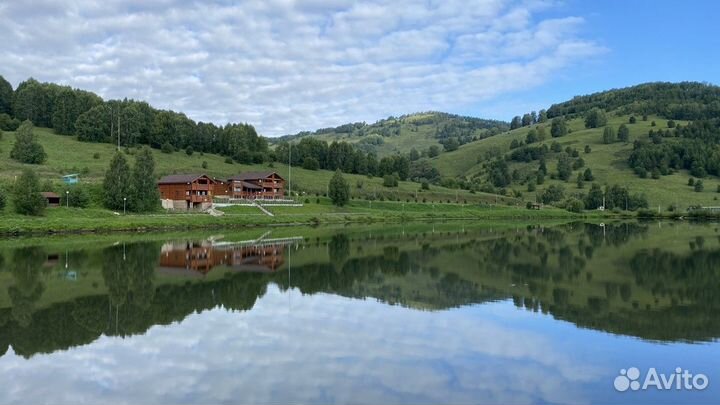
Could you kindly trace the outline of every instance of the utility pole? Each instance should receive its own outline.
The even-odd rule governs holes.
[[[289,149],[288,176],[288,195],[291,199],[292,193],[291,183],[292,179],[291,177],[292,175],[292,143],[288,142]]]
[[[118,118],[117,116],[118,122],[118,126],[117,130],[118,130],[117,138],[118,146],[117,144],[118,152],[120,152],[120,134],[121,136],[120,127],[120,113],[118,113]]]

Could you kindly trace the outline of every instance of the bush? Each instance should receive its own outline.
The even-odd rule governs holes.
[[[203,161],[201,165],[201,166],[203,169],[207,169],[208,167],[208,163],[207,161]]]
[[[96,159],[100,159],[100,153],[97,152],[93,154],[93,159],[98,160]]]
[[[545,204],[551,204],[555,202],[560,201],[564,198],[564,188],[559,185],[550,185],[542,194],[538,196],[540,201]]]
[[[694,186],[695,184],[695,179],[693,178],[689,178],[688,182],[688,186]]]
[[[303,169],[316,171],[315,170],[320,170],[320,164],[318,160],[316,158],[312,157],[307,157],[303,160],[302,167]]]
[[[61,193],[61,206],[67,206],[81,208],[86,208],[90,202],[90,198],[89,194],[84,187],[78,186],[74,186],[64,189]]]
[[[34,131],[34,126],[30,121],[26,120],[21,124],[16,133],[16,141],[10,153],[11,158],[22,163],[33,164],[41,164],[46,160],[47,156],[42,145],[38,143]]]
[[[385,175],[383,178],[383,186],[386,187],[398,187],[399,181],[398,182],[398,178],[395,174],[391,174],[389,175]]]
[[[40,185],[38,177],[35,172],[29,169],[25,169],[18,179],[13,188],[13,201],[16,214],[36,216],[42,215],[46,206],[46,200],[40,193]]]
[[[229,164],[233,164],[233,159],[230,157],[226,157],[224,161],[224,163]]]
[[[636,119],[635,116],[631,116],[629,119],[629,124],[634,124],[636,123]]]
[[[697,192],[702,192],[704,189],[704,185],[702,180],[697,180],[694,185],[694,191]]]
[[[188,146],[185,150],[185,151],[188,156],[192,156],[194,152],[194,148],[193,150],[192,146]]]
[[[584,209],[585,207],[583,201],[582,201],[578,199],[572,199],[567,202],[566,206],[568,211],[576,213],[581,213]]]
[[[161,152],[163,153],[170,154],[174,152],[174,148],[170,143],[166,142],[161,147]]]
[[[422,181],[421,186],[421,190],[429,190],[430,188],[429,182],[427,181]],[[719,185],[719,189],[720,191],[720,187]]]

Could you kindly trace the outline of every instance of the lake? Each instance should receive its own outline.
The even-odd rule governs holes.
[[[720,389],[720,234],[718,225],[669,222],[590,224],[455,224],[377,225],[342,227],[252,229],[243,231],[75,236],[0,240],[0,398],[0,403],[139,403],[143,404],[260,403],[376,404],[475,403],[716,403]]]

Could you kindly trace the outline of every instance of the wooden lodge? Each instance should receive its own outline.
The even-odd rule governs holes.
[[[273,171],[265,172],[250,172],[242,173],[227,180],[227,185],[224,192],[231,198],[236,199],[268,199],[272,200],[284,198],[285,188],[285,180],[280,175]]]
[[[163,207],[167,209],[184,210],[203,210],[211,207],[215,188],[217,182],[208,176],[203,174],[178,174],[163,177],[158,182],[158,186],[160,193]]]

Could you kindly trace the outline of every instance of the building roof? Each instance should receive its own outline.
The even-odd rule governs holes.
[[[40,194],[45,198],[59,198],[61,197],[57,194],[53,192],[41,192]]]
[[[282,179],[282,177],[274,171],[264,171],[260,172],[245,172],[232,177],[228,180],[234,181],[235,180],[240,181],[249,180],[264,179],[274,175],[272,174],[276,175]]]
[[[214,182],[214,180],[208,176],[204,174],[176,174],[174,175],[170,175],[162,177],[158,182],[158,184],[184,184],[191,183],[201,177],[205,177]]]
[[[251,189],[262,189],[262,187],[255,184],[244,181],[241,181],[241,185],[246,188]]]

